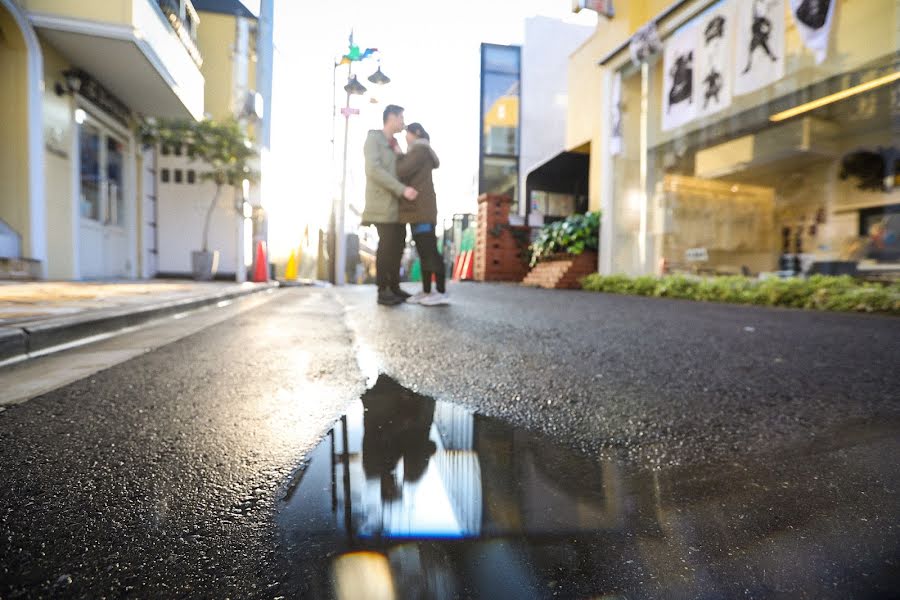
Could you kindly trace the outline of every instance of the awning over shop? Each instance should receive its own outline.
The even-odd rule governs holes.
[[[529,172],[526,178],[526,192],[529,203],[528,213],[532,212],[531,205],[532,192],[544,192],[552,194],[564,194],[574,197],[574,211],[578,213],[586,212],[587,207],[590,153],[565,151],[560,153],[534,168]]]

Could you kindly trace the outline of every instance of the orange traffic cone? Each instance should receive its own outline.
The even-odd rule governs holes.
[[[253,277],[253,282],[268,282],[268,268],[265,249],[263,241],[258,241],[257,246],[256,256]]]
[[[474,279],[474,251],[470,250],[465,253],[465,257],[461,271],[461,280],[470,280]]]
[[[451,278],[458,281],[460,278],[460,267],[462,259],[462,254],[458,254],[454,260],[454,264],[453,266]]]

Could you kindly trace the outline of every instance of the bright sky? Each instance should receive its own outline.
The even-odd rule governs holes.
[[[406,122],[420,121],[429,132],[443,164],[434,174],[441,217],[476,210],[480,63],[480,43],[521,44],[524,33],[524,18],[542,15],[584,25],[594,25],[598,16],[589,10],[573,15],[570,0],[469,0],[442,2],[435,0],[300,0],[276,2],[272,156],[266,167],[266,206],[270,214],[269,237],[275,259],[297,246],[305,224],[326,227],[333,196],[338,196],[343,142],[343,117],[335,119],[335,158],[331,157],[333,60],[346,52],[349,32],[353,29],[355,43],[361,48],[378,47],[382,69],[393,81],[380,89],[366,79],[378,66],[374,59],[354,64],[354,71],[369,91],[364,97],[353,97],[351,104],[362,112],[351,118],[348,149],[349,165],[347,205],[363,209],[364,179],[362,148],[367,130],[381,128],[381,111],[391,102],[406,107]],[[347,66],[337,69],[337,106],[344,106]],[[359,219],[347,209],[348,232],[353,230]]]

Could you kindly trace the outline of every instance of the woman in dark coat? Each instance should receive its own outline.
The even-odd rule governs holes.
[[[400,199],[399,215],[400,221],[410,223],[414,241],[421,263],[423,291],[409,298],[407,302],[429,306],[444,305],[449,303],[446,287],[445,265],[442,255],[438,252],[436,233],[437,212],[436,195],[431,171],[439,167],[439,159],[430,145],[430,137],[420,123],[412,123],[407,128],[407,137],[408,149],[406,154],[398,158],[397,167],[398,178],[406,185],[419,191],[417,198],[412,201]],[[436,278],[436,293],[431,291],[432,275]]]

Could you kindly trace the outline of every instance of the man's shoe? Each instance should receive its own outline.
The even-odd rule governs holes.
[[[399,288],[393,288],[390,290],[394,295],[399,297],[405,300],[413,296],[411,294],[398,287]]]
[[[446,293],[432,293],[418,303],[423,306],[439,306],[446,305],[450,304],[449,295]]]
[[[419,304],[424,299],[426,298],[431,294],[423,292],[419,292],[406,299],[406,303],[413,304]]]
[[[377,304],[387,306],[395,306],[403,303],[406,301],[404,299],[396,295],[390,290],[378,292]]]

